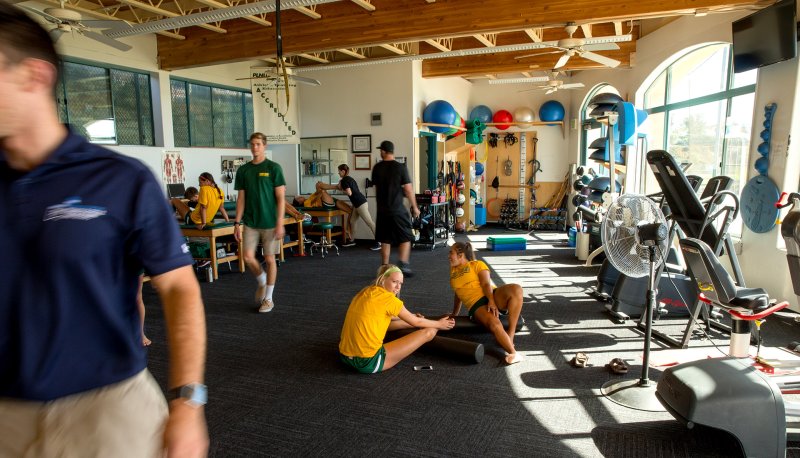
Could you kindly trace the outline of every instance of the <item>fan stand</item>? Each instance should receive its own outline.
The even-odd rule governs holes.
[[[649,380],[649,361],[653,312],[656,302],[655,278],[656,262],[656,246],[648,246],[650,262],[649,267],[649,280],[646,300],[645,319],[645,337],[641,375],[639,380],[608,381],[601,388],[601,393],[613,402],[626,407],[639,410],[656,412],[665,410],[655,395],[657,385]]]

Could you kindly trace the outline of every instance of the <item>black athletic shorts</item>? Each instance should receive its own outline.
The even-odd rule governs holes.
[[[406,242],[413,242],[414,239],[412,231],[411,218],[409,213],[394,214],[388,213],[380,213],[377,215],[375,241],[396,245]]]

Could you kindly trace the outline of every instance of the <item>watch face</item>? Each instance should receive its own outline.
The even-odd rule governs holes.
[[[185,398],[187,403],[197,406],[205,405],[207,401],[207,388],[204,384],[189,384],[180,388],[180,397]]]

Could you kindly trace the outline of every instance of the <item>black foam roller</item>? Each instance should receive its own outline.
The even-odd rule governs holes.
[[[484,326],[477,322],[472,321],[468,316],[457,316],[455,319],[455,325],[452,331],[467,332],[489,332]],[[508,315],[500,315],[499,319],[505,330],[508,326]],[[521,331],[525,323],[524,319],[521,315],[517,322],[516,331]]]
[[[429,342],[423,345],[422,349],[447,357],[470,363],[479,363],[483,360],[484,354],[484,347],[481,343],[477,343],[464,340],[445,337],[437,335]],[[401,330],[393,331],[390,335],[398,338],[410,334],[418,329],[405,329]]]

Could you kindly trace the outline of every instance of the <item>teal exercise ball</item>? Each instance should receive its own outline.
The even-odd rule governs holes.
[[[435,100],[426,106],[423,113],[423,122],[428,123],[440,124],[455,125],[458,115],[456,111],[449,102],[442,100]],[[432,132],[443,133],[456,132],[448,127],[429,126],[429,128]]]
[[[469,121],[478,120],[484,124],[488,123],[492,121],[493,114],[491,109],[487,106],[483,105],[478,105],[471,110],[469,117]]]
[[[546,122],[550,122],[563,121],[565,114],[565,110],[563,105],[559,102],[555,100],[551,100],[546,102],[540,107],[539,112],[539,116],[540,120]]]

